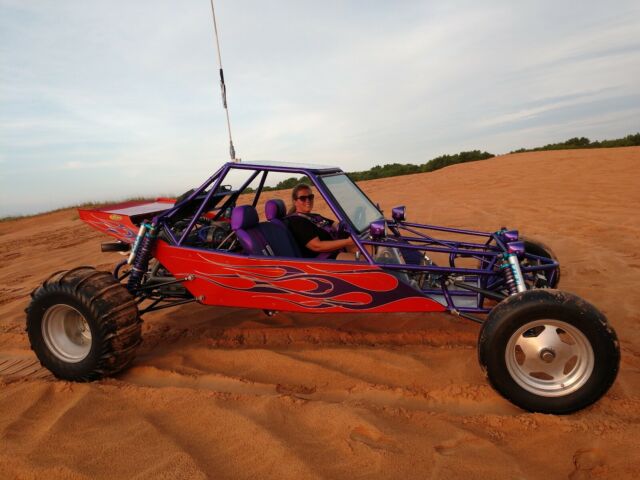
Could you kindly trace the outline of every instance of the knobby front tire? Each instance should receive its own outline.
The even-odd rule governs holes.
[[[521,408],[534,412],[558,414],[567,414],[591,405],[603,396],[613,384],[619,368],[620,354],[617,336],[605,317],[592,305],[570,293],[549,289],[539,289],[521,292],[506,299],[496,306],[489,315],[481,330],[478,343],[479,361],[491,384],[501,395]]]

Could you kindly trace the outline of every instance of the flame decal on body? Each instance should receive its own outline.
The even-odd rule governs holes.
[[[254,298],[281,300],[311,310],[335,307],[341,307],[351,310],[370,309],[399,300],[417,296],[415,290],[401,282],[394,276],[379,269],[358,269],[337,271],[328,264],[326,269],[314,266],[307,266],[307,271],[291,265],[231,265],[220,263],[199,255],[213,269],[208,271],[197,270],[192,272],[196,278],[226,289],[253,293]]]
[[[137,235],[136,233],[123,223],[115,222],[104,217],[91,214],[82,219],[87,223],[93,227],[101,231],[116,237],[124,241],[133,241]]]
[[[156,244],[155,257],[176,278],[192,276],[193,280],[186,280],[182,283],[201,304],[289,311],[325,313],[362,312],[439,312],[446,310],[442,305],[378,266],[364,263],[333,261],[317,261],[313,259],[296,258],[256,257],[170,245],[160,238]]]

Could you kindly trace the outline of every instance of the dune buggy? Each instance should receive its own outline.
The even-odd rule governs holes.
[[[89,381],[117,373],[130,364],[141,341],[141,318],[142,314],[195,301],[207,305],[258,308],[269,314],[278,311],[326,313],[425,312],[448,312],[481,324],[478,345],[479,361],[493,387],[514,404],[531,411],[564,414],[584,408],[602,397],[615,380],[619,363],[619,348],[615,332],[598,309],[576,296],[555,289],[560,279],[560,267],[552,252],[541,243],[521,238],[517,231],[503,228],[491,233],[408,222],[405,207],[394,207],[389,218],[337,167],[272,163],[227,163],[199,187],[175,201],[133,202],[79,212],[84,221],[118,240],[103,244],[103,251],[122,251],[126,257],[109,273],[85,266],[54,274],[33,292],[27,311],[27,330],[32,348],[42,364],[62,380]],[[261,222],[256,209],[269,174],[304,175],[324,199],[343,235],[351,236],[359,249],[355,260],[303,259],[288,227],[283,201],[274,199],[265,202],[265,219]],[[239,172],[247,179],[236,189],[224,182]]]

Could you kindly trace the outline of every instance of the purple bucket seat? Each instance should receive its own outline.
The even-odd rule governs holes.
[[[300,257],[301,253],[292,235],[286,227],[270,222],[259,222],[258,214],[253,206],[240,206],[234,208],[231,215],[231,227],[235,232],[245,254],[251,255],[293,257]]]
[[[274,224],[284,228],[289,228],[285,221],[286,213],[286,207],[284,201],[280,199],[271,199],[266,202],[265,207],[265,215],[268,221]]]

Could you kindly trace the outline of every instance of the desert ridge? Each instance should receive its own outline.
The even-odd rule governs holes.
[[[561,261],[562,289],[580,295],[604,312],[618,333],[622,355],[619,377],[609,393],[597,404],[572,416],[558,416],[524,413],[493,391],[479,367],[475,350],[479,326],[447,314],[303,315],[282,312],[271,318],[256,310],[206,307],[193,304],[144,316],[143,344],[132,367],[114,378],[86,384],[56,381],[42,369],[30,350],[24,329],[24,311],[31,291],[52,272],[87,264],[109,271],[122,257],[117,253],[100,253],[100,243],[109,239],[80,221],[74,209],[0,223],[0,478],[345,478],[635,478],[640,458],[633,448],[640,433],[640,292],[639,223],[638,219],[640,147],[520,153],[448,167],[434,172],[360,182],[360,187],[388,213],[393,206],[405,204],[411,221],[491,231],[506,225],[550,245]],[[287,199],[289,192],[265,192],[258,209],[271,197]]]

